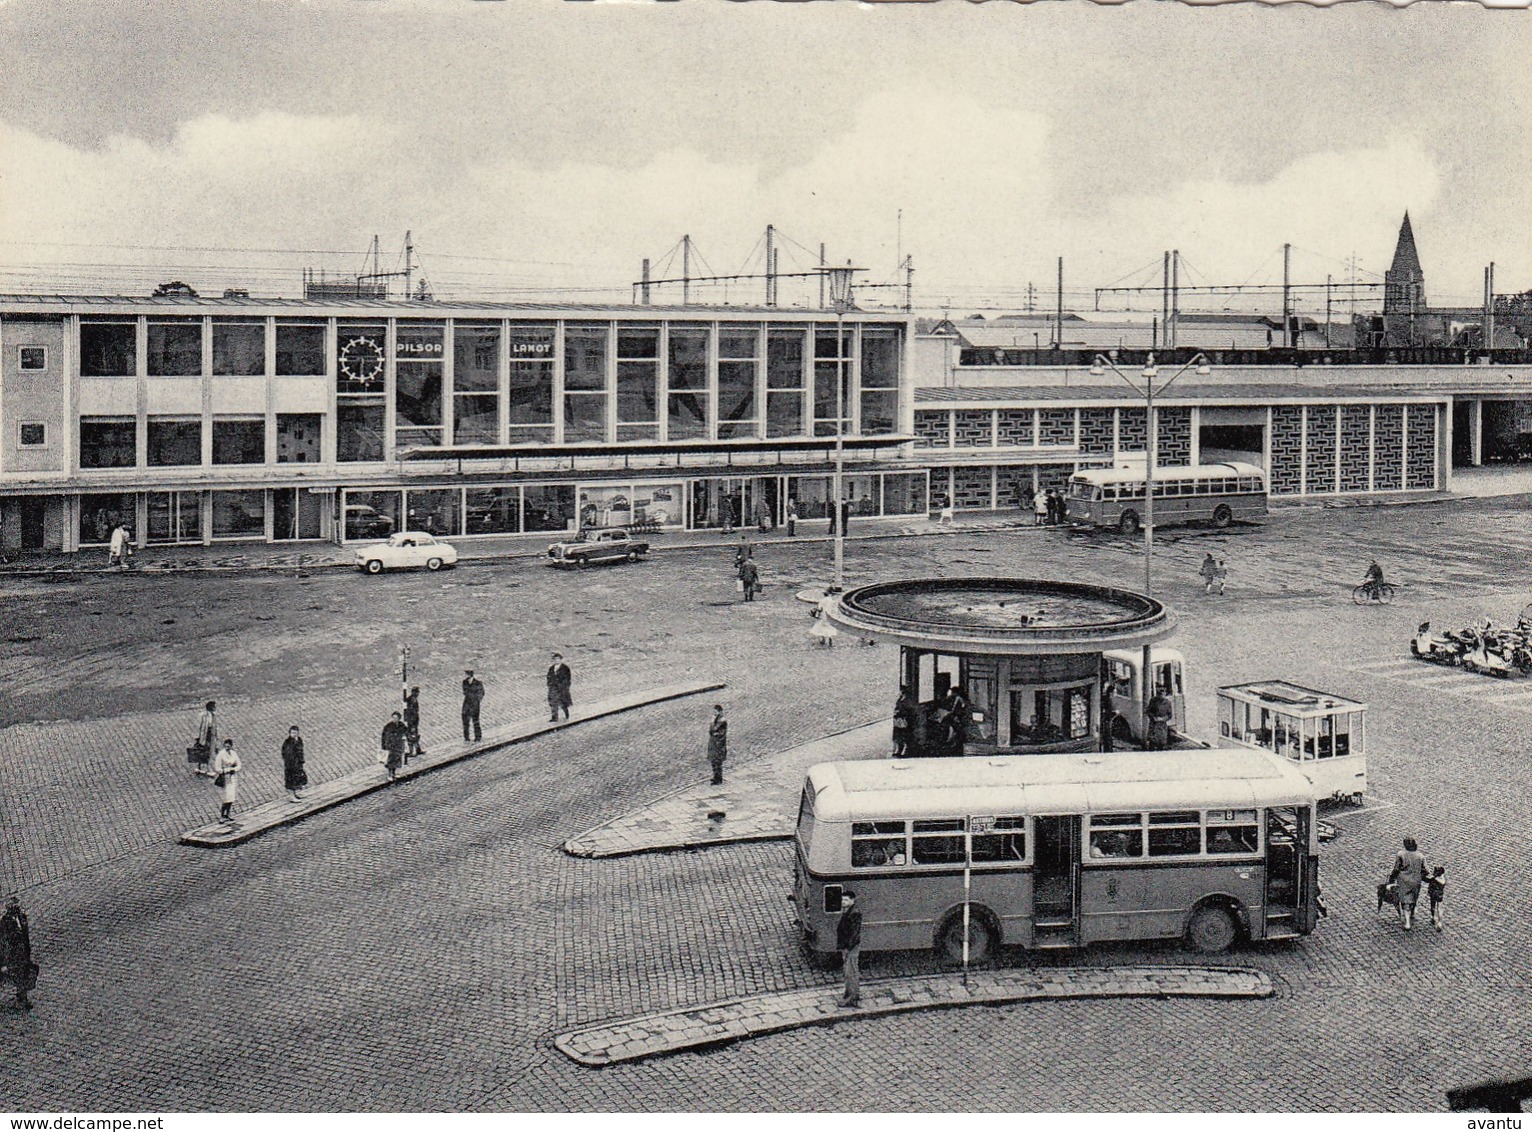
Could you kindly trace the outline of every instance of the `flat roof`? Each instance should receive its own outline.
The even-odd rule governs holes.
[[[1180,384],[1154,397],[1157,404],[1200,404],[1236,400],[1266,403],[1277,400],[1345,399],[1370,401],[1391,397],[1435,400],[1440,395],[1463,392],[1464,386],[1424,382],[1416,384],[1405,382],[1336,384],[1285,382],[1206,384]],[[1016,386],[917,386],[913,391],[917,408],[967,404],[1024,406],[1033,402],[1041,403],[1102,401],[1127,406],[1143,406],[1144,396],[1128,388],[1102,384],[1065,384],[1061,377],[1055,384]]]
[[[1366,710],[1366,704],[1337,695],[1302,686],[1283,680],[1267,680],[1220,687],[1218,693],[1267,705],[1290,714],[1327,714],[1338,709],[1349,711]]]

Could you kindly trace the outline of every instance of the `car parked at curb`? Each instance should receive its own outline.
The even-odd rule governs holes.
[[[403,531],[391,535],[386,542],[370,544],[355,549],[355,561],[357,568],[369,574],[378,574],[385,570],[423,567],[432,571],[456,565],[459,555],[454,547],[425,532]]]
[[[552,566],[585,568],[594,563],[617,561],[636,561],[649,554],[650,544],[646,541],[633,539],[628,531],[622,528],[581,531],[576,539],[552,544],[548,549],[548,557]]]

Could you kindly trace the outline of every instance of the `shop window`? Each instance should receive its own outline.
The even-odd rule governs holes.
[[[265,420],[258,419],[214,419],[212,427],[212,462],[216,465],[248,465],[265,463]]]
[[[883,515],[915,515],[928,513],[927,486],[927,476],[919,473],[891,473],[883,475]]]
[[[278,321],[275,331],[275,373],[282,376],[321,376],[326,373],[325,354],[326,328],[324,324],[308,323],[286,323]]]
[[[594,487],[582,489],[580,493],[580,515],[582,528],[625,527],[633,523],[633,496],[631,484],[605,487]]]
[[[200,543],[202,539],[202,492],[151,492],[146,495],[147,535],[149,543],[172,544]]]
[[[553,396],[554,361],[554,328],[552,324],[524,324],[512,323],[509,334],[510,376],[508,403],[511,442],[551,442],[553,438],[554,407]]]
[[[47,447],[47,428],[45,423],[37,422],[22,422],[19,427],[19,442],[21,447]]]
[[[202,421],[197,419],[165,418],[150,418],[147,425],[147,462],[149,466],[200,466],[202,462]]]
[[[1115,859],[1136,858],[1142,856],[1143,837],[1142,814],[1097,814],[1090,817],[1089,852],[1092,859]]]
[[[344,537],[348,540],[385,539],[401,528],[402,496],[400,491],[353,491],[344,492]]]
[[[520,488],[512,486],[467,488],[464,511],[466,533],[472,535],[517,533],[521,530],[520,511]]]
[[[336,459],[341,462],[381,461],[384,457],[384,406],[381,400],[338,401],[336,416]]]
[[[455,488],[448,489],[410,490],[407,494],[407,509],[406,529],[425,532],[440,537],[452,537],[461,534],[460,490]]]
[[[136,372],[137,323],[110,323],[82,322],[80,326],[80,371],[83,376],[133,376]]]
[[[702,439],[710,436],[707,401],[708,360],[708,330],[704,327],[672,325],[668,339],[667,398],[667,435],[670,440]]]
[[[803,519],[815,519],[826,518],[829,514],[827,502],[832,481],[827,477],[793,477],[789,482],[789,497],[796,502],[799,517]]]
[[[442,442],[444,328],[443,324],[402,324],[397,327],[395,341],[395,444],[399,447],[425,447],[440,446]]]
[[[904,821],[883,821],[879,822],[854,822],[852,827],[851,846],[851,863],[853,868],[873,868],[905,865],[908,859],[907,850],[906,827]]]
[[[277,489],[272,492],[273,524],[273,537],[275,541],[293,541],[322,538],[324,510],[332,496],[316,494],[302,487]]]
[[[150,376],[194,376],[202,374],[202,320],[150,321],[147,325],[147,371]]]
[[[134,467],[136,463],[136,423],[130,419],[82,417],[80,421],[79,463],[82,468],[105,468]]]
[[[843,485],[844,497],[849,504],[849,513],[855,517],[868,517],[877,516],[880,511],[879,489],[880,485],[880,477],[873,475],[851,475],[843,477]]]
[[[265,374],[266,327],[264,323],[244,322],[224,322],[215,320],[212,327],[213,374],[217,376],[256,376]]]
[[[21,371],[41,371],[46,369],[46,346],[20,346],[19,351],[18,363]]]
[[[1068,688],[1033,689],[1030,701],[1022,688],[1013,689],[1011,730],[1014,743],[1037,745],[1087,737],[1092,733],[1092,717],[1089,684]]]
[[[524,501],[523,516],[524,528],[528,531],[565,531],[571,529],[575,513],[575,487],[571,484],[559,485],[528,485],[523,488]]]
[[[122,524],[131,530],[134,523],[135,501],[131,493],[88,493],[80,495],[80,512],[79,541],[81,545],[104,544],[108,542],[115,527]]]
[[[212,534],[214,538],[257,538],[265,536],[265,492],[259,489],[230,491],[212,491],[211,497]]]
[[[682,487],[678,484],[636,484],[633,490],[632,518],[634,522],[651,522],[662,526],[679,525],[684,519],[682,504]]]
[[[321,426],[322,418],[320,414],[277,414],[276,421],[277,463],[318,463],[321,457]]]

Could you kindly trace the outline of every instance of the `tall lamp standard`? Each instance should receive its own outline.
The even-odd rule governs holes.
[[[832,495],[830,512],[834,528],[834,573],[833,592],[842,592],[844,588],[844,537],[848,509],[843,505],[843,437],[846,415],[845,392],[848,376],[849,359],[845,356],[844,329],[844,315],[853,308],[852,290],[854,274],[858,270],[848,262],[845,267],[824,267],[832,306],[836,314],[836,416]]]
[[[1195,368],[1200,377],[1212,373],[1205,354],[1198,353],[1156,386],[1159,373],[1153,353],[1149,353],[1140,374],[1141,385],[1137,383],[1109,359],[1100,354],[1096,355],[1089,373],[1099,377],[1109,369],[1144,398],[1146,409],[1146,456],[1144,522],[1144,591],[1146,597],[1152,597],[1152,557],[1154,526],[1154,474],[1158,455],[1156,398],[1188,370]],[[1142,697],[1146,720],[1151,693],[1151,646],[1143,645],[1142,671]]]

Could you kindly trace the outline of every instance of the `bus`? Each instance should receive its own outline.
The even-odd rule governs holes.
[[[1215,955],[1241,940],[1291,939],[1311,933],[1318,919],[1318,842],[1314,787],[1291,762],[1252,748],[1155,752],[1052,754],[1002,758],[873,760],[819,764],[808,771],[797,818],[793,901],[805,948],[811,956],[834,952],[843,894],[853,891],[863,917],[862,946],[869,951],[932,950],[954,962],[968,960],[984,961],[1006,946],[1033,949],[1079,948],[1099,941],[1185,938],[1197,951]]]
[[[1154,520],[1157,526],[1205,521],[1221,529],[1233,522],[1258,522],[1267,515],[1267,486],[1261,468],[1250,464],[1232,462],[1156,469],[1154,477]],[[1138,531],[1143,523],[1146,477],[1141,469],[1110,468],[1076,471],[1067,486],[1066,519],[1072,527],[1114,528],[1130,535]]]

